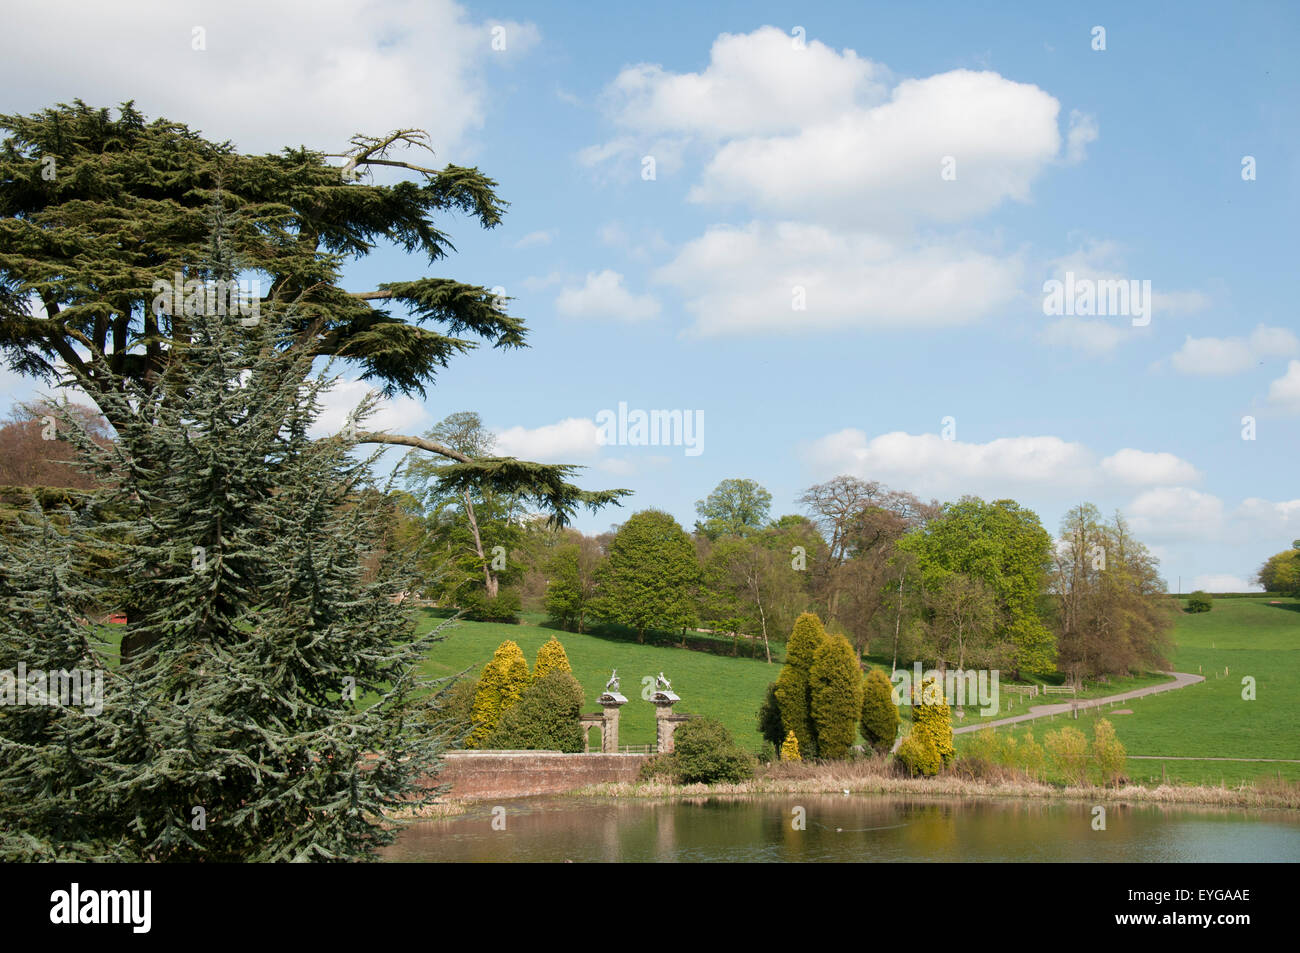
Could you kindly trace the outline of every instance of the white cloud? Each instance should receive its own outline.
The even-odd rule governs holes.
[[[1259,527],[1271,530],[1278,529],[1300,528],[1300,499],[1274,502],[1255,497],[1244,499],[1234,515]]]
[[[619,477],[635,476],[638,471],[636,464],[630,459],[625,457],[602,460],[595,464],[594,469]]]
[[[1165,452],[1149,452],[1126,448],[1102,460],[1100,466],[1103,474],[1121,483],[1145,485],[1164,484],[1182,484],[1199,481],[1200,474],[1192,464],[1172,454]]]
[[[1235,374],[1249,369],[1266,358],[1287,357],[1300,353],[1300,340],[1288,329],[1259,325],[1249,337],[1199,338],[1187,336],[1182,347],[1170,357],[1170,362],[1175,370],[1185,374],[1203,376],[1217,376]]]
[[[1162,486],[1143,491],[1123,509],[1136,536],[1155,550],[1162,546],[1212,546],[1216,562],[1232,561],[1240,566],[1256,560],[1263,540],[1276,538],[1278,550],[1300,533],[1300,500],[1273,501],[1252,497],[1231,508],[1215,495],[1182,486]],[[1242,591],[1233,586],[1216,584],[1216,591]],[[1194,587],[1209,588],[1198,582]]]
[[[320,437],[341,433],[349,415],[374,388],[367,381],[341,378],[321,395],[321,411],[310,431],[311,436]],[[412,397],[399,396],[380,400],[374,413],[360,424],[358,429],[410,434],[425,429],[427,415],[421,403]]]
[[[1096,319],[1073,317],[1056,319],[1041,332],[1040,339],[1048,346],[1070,348],[1095,356],[1108,354],[1134,333],[1131,325]]]
[[[922,235],[916,227],[928,222],[956,222],[987,212],[1008,200],[1027,201],[1036,176],[1063,158],[1058,101],[1040,88],[985,71],[958,70],[899,82],[880,64],[812,39],[806,43],[773,26],[747,34],[718,36],[706,67],[697,72],[674,72],[649,63],[623,69],[602,96],[618,134],[582,151],[579,158],[587,166],[615,165],[629,175],[643,154],[656,154],[656,139],[705,156],[704,169],[688,196],[695,202],[738,203],[756,218],[747,225],[715,224],[685,246],[654,277],[680,290],[699,334],[893,327],[949,327],[975,322],[1020,294],[1022,259],[972,235]],[[1095,120],[1076,111],[1070,118],[1070,161],[1077,161],[1098,132]],[[601,238],[612,245],[623,237],[608,228]],[[955,177],[943,174],[948,159],[955,163]],[[798,294],[806,295],[806,310],[799,310]]]
[[[879,82],[882,68],[846,49],[841,55],[815,39],[797,49],[792,36],[769,25],[746,35],[721,34],[712,45],[709,65],[703,72],[676,74],[650,63],[623,68],[605,93],[606,104],[619,124],[646,133],[690,133],[712,138],[798,130],[808,124],[833,119],[863,99],[878,100],[884,91]]]
[[[495,451],[498,455],[515,457],[538,462],[559,463],[594,457],[598,451],[598,429],[593,419],[579,418],[568,418],[557,423],[530,429],[520,426],[511,427],[497,433]]]
[[[1057,100],[1037,87],[1010,81],[994,73],[959,70],[898,84],[888,102],[863,109],[838,112],[824,121],[807,120],[793,135],[735,140],[723,146],[713,158],[690,197],[697,201],[741,201],[777,215],[859,225],[908,224],[921,220],[954,222],[989,211],[1006,199],[1026,201],[1033,181],[1060,149]],[[940,178],[946,156],[955,161],[955,179]]]
[[[1256,583],[1252,582],[1231,574],[1219,573],[1197,575],[1190,583],[1190,591],[1203,591],[1213,593],[1222,593],[1255,592],[1262,591],[1262,587]]]
[[[1219,539],[1225,530],[1224,505],[1218,497],[1185,487],[1159,487],[1140,493],[1127,508],[1135,534],[1145,542],[1149,539],[1158,542],[1183,539],[1206,541]]]
[[[513,244],[513,248],[522,249],[530,247],[549,245],[554,239],[557,233],[554,229],[529,232]]]
[[[820,226],[790,222],[771,224],[755,222],[743,227],[716,225],[685,245],[672,262],[656,271],[655,279],[677,287],[687,299],[686,309],[695,316],[694,330],[704,335],[764,330],[798,334],[810,328],[952,326],[973,322],[1016,295],[1020,263],[952,244],[903,244],[877,235],[840,233]],[[798,287],[803,289],[805,309],[796,311]]]
[[[673,72],[653,63],[625,67],[604,91],[603,102],[620,132],[608,141],[582,150],[579,161],[590,166],[657,152],[645,144],[657,137],[706,149],[711,156],[690,197],[699,202],[742,202],[763,214],[840,226],[892,230],[925,221],[955,222],[987,211],[1006,200],[1027,201],[1033,181],[1053,160],[1080,161],[1087,144],[1097,138],[1096,119],[1075,111],[1070,114],[1067,153],[1062,156],[1058,100],[1035,85],[1015,82],[991,71],[958,70],[896,82],[887,68],[848,49],[837,51],[814,38],[802,43],[770,25],[743,35],[721,34],[712,46],[708,65],[699,72]],[[956,176],[940,176],[948,158],[955,162]]]
[[[999,438],[981,444],[944,439],[936,434],[887,433],[870,439],[863,430],[848,428],[812,441],[806,457],[818,472],[828,474],[848,473],[929,494],[975,493],[992,499],[1030,488],[1073,492],[1198,480],[1200,475],[1190,463],[1168,453],[1123,449],[1101,460],[1087,446],[1049,435]]]
[[[813,441],[808,458],[822,471],[866,476],[922,493],[975,492],[999,495],[1008,487],[1035,484],[1077,483],[1078,475],[1089,469],[1093,458],[1084,446],[1052,436],[1001,438],[982,444],[946,440],[935,434],[888,433],[869,439],[862,430],[849,428]]]
[[[623,277],[620,273],[607,269],[597,273],[588,273],[584,284],[580,287],[564,287],[555,301],[558,313],[571,317],[636,321],[654,318],[661,310],[658,302],[652,295],[634,295],[623,286]]]
[[[1209,305],[1209,297],[1198,291],[1159,291],[1154,280],[1135,274],[1124,266],[1122,250],[1116,243],[1107,241],[1090,241],[1047,263],[1047,272],[1050,278],[1078,289],[1091,282],[1094,292],[1101,282],[1151,282],[1149,301],[1146,297],[1146,285],[1138,284],[1129,305],[1130,313],[1109,314],[1101,317],[1058,316],[1040,332],[1039,339],[1048,346],[1072,349],[1093,356],[1109,355],[1121,344],[1146,336],[1150,322],[1177,313],[1201,310]],[[1037,291],[1042,294],[1041,302],[1045,305],[1048,299],[1045,282]],[[1137,313],[1140,305],[1145,313],[1140,319]]]
[[[1272,404],[1287,412],[1300,413],[1300,360],[1291,360],[1284,375],[1270,383],[1268,398]]]
[[[1071,111],[1069,118],[1069,123],[1065,161],[1069,164],[1075,164],[1083,161],[1086,157],[1086,146],[1099,137],[1099,128],[1095,117],[1083,113],[1076,109]]]
[[[625,245],[630,241],[630,237],[622,225],[616,222],[611,222],[603,225],[597,230],[597,235],[602,244],[613,247],[620,247]]]
[[[6,33],[24,38],[0,62],[0,72],[9,112],[30,111],[93,93],[92,105],[113,105],[132,98],[145,115],[181,121],[213,140],[231,139],[243,151],[274,151],[301,144],[328,152],[340,151],[354,132],[379,135],[396,128],[421,127],[429,132],[441,161],[466,150],[469,136],[484,123],[484,67],[526,50],[538,37],[531,24],[507,24],[508,53],[493,52],[488,23],[474,22],[464,8],[448,0],[318,0],[306,16],[301,5],[235,0],[201,6],[130,0],[91,5],[70,0],[47,0],[39,5],[17,5],[5,11]],[[195,28],[202,28],[204,50],[193,49]],[[430,165],[428,153],[415,153],[413,161]]]

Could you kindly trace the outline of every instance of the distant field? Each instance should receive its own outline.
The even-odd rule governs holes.
[[[1206,681],[1191,687],[1121,703],[1115,709],[1132,709],[1132,715],[1113,715],[1103,709],[1099,715],[1110,719],[1129,754],[1172,757],[1300,759],[1300,603],[1296,599],[1216,599],[1212,612],[1180,615],[1174,635],[1177,646],[1173,661],[1175,671],[1204,674]],[[1129,761],[1128,775],[1135,780],[1176,780],[1189,783],[1230,784],[1271,776],[1300,781],[1300,765],[1202,761]],[[1070,720],[1059,716],[1009,728],[1017,738],[1030,729],[1041,744],[1044,734]],[[1256,697],[1253,701],[1242,700],[1242,677],[1254,676]],[[1081,712],[1076,726],[1091,735],[1095,712]],[[970,741],[968,736],[958,736],[958,750]]]

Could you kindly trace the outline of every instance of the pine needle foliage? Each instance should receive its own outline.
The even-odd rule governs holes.
[[[427,688],[414,674],[437,631],[417,637],[412,617],[397,597],[413,580],[387,546],[392,504],[371,482],[372,459],[356,461],[344,440],[309,437],[327,378],[311,376],[312,349],[301,346],[301,314],[295,301],[267,300],[257,326],[242,325],[239,314],[200,313],[189,318],[183,359],[165,364],[149,387],[117,374],[101,355],[88,366],[117,425],[118,441],[107,449],[73,435],[97,468],[114,479],[97,493],[97,502],[115,521],[69,520],[67,535],[51,538],[51,524],[33,518],[27,537],[5,543],[0,580],[7,596],[0,622],[1,664],[81,665],[104,675],[102,711],[94,715],[72,705],[0,712],[0,856],[12,859],[114,859],[132,861],[347,861],[371,858],[396,835],[386,817],[436,796],[419,783],[436,769],[447,738],[429,726]],[[130,606],[130,658],[115,666],[95,647],[81,608],[93,605]],[[115,571],[83,580],[71,572],[74,550],[89,543],[106,547]],[[230,276],[234,270],[217,210],[203,267],[208,277]]]

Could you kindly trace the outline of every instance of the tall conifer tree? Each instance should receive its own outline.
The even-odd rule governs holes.
[[[184,359],[169,363],[148,387],[123,377],[99,391],[118,425],[118,442],[106,450],[79,436],[81,447],[111,479],[96,498],[119,517],[93,530],[73,520],[52,545],[39,543],[57,528],[33,527],[0,582],[15,598],[2,615],[5,658],[98,667],[106,675],[100,713],[63,705],[34,712],[0,709],[0,853],[8,857],[236,861],[366,859],[395,836],[383,818],[430,797],[418,781],[434,769],[445,739],[420,724],[415,667],[435,634],[416,637],[409,613],[394,598],[411,583],[388,546],[389,498],[370,485],[370,463],[351,459],[347,440],[309,438],[325,379],[310,376],[311,352],[302,346],[295,303],[266,299],[255,326],[210,305],[184,317]],[[89,636],[71,622],[81,605],[131,605],[130,636],[137,648],[120,666],[107,668],[88,652]],[[115,570],[83,584],[57,569],[70,563],[60,552],[84,543],[92,532],[108,544]],[[233,277],[236,267],[223,240],[228,225],[218,205],[212,212],[210,249],[200,271],[209,281]],[[96,357],[93,373],[113,375],[106,361]]]

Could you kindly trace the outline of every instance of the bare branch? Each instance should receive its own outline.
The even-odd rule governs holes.
[[[388,159],[388,150],[398,142],[434,153],[428,133],[419,129],[398,129],[383,137],[372,137],[356,134],[350,139],[354,148],[344,153],[327,155],[331,157],[348,158],[347,162],[340,171],[344,179],[355,179],[357,165],[384,165],[404,168],[430,175],[437,175],[437,171],[407,163]]]
[[[425,438],[403,435],[395,435],[373,432],[357,432],[355,441],[359,443],[396,445],[412,447],[425,450],[463,463],[472,463],[473,459],[466,455]]]
[[[360,162],[366,165],[376,165],[397,167],[404,168],[430,175],[438,175],[438,170],[428,168],[401,161],[377,159],[365,159]]]

